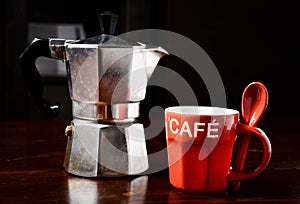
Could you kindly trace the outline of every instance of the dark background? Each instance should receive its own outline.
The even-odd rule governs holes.
[[[225,86],[228,107],[239,109],[241,97],[244,88],[252,81],[259,81],[265,84],[269,91],[270,101],[265,115],[273,117],[282,116],[294,117],[299,115],[300,111],[299,86],[299,79],[297,71],[299,67],[299,36],[296,31],[298,30],[300,17],[297,1],[269,1],[263,0],[241,1],[220,1],[212,0],[190,1],[162,0],[121,0],[111,1],[105,0],[75,2],[68,0],[61,1],[55,0],[50,1],[30,0],[1,0],[0,5],[0,120],[43,119],[49,119],[44,114],[39,112],[34,105],[18,66],[18,57],[28,44],[27,39],[27,27],[29,22],[83,23],[88,37],[98,35],[100,31],[97,14],[108,10],[120,15],[116,34],[145,28],[170,30],[190,38],[202,47],[212,59],[219,71]],[[205,85],[202,81],[185,62],[173,56],[167,56],[161,60],[160,64],[167,66],[178,72],[188,80],[199,100],[199,105],[209,105],[209,98]],[[59,115],[59,119],[71,119],[70,101],[67,91],[67,83],[65,79],[44,79],[46,97],[52,102],[63,104],[64,114]],[[147,99],[141,104],[147,108],[154,104],[174,104],[167,92],[158,88],[150,87],[147,91]]]

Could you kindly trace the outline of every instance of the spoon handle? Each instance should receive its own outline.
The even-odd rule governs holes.
[[[247,152],[251,137],[250,135],[243,135],[243,136],[238,138],[236,142],[237,147],[241,147],[239,148],[237,148],[236,157],[233,164],[233,170],[236,171],[242,171],[244,166],[245,161]],[[235,192],[237,192],[240,186],[240,182],[238,180],[231,185],[231,190]]]

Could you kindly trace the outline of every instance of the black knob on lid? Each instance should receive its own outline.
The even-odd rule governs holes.
[[[99,22],[100,24],[101,34],[105,34],[114,35],[116,27],[116,26],[118,19],[118,15],[115,14],[107,11],[107,12],[102,13],[98,14]]]

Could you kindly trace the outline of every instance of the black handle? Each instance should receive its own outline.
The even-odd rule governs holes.
[[[38,57],[42,56],[52,58],[49,47],[49,39],[38,39],[36,38],[25,50],[20,56],[19,58],[19,62],[22,73],[29,87],[31,93],[33,97],[34,101],[39,109],[45,112],[50,113],[55,118],[58,114],[60,109],[60,105],[52,105],[47,103],[43,98],[43,88],[42,79],[36,67],[35,62]]]

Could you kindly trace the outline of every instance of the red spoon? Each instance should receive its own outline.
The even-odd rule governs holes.
[[[242,101],[241,108],[243,123],[254,127],[256,126],[263,114],[267,106],[268,102],[268,92],[266,88],[262,83],[258,82],[251,82],[245,89],[242,96]],[[238,147],[236,157],[233,164],[233,171],[242,171],[244,166],[247,151],[251,136],[249,135],[244,135],[243,137],[239,137],[237,141]],[[234,182],[231,187],[234,192],[238,190],[240,186],[240,182]]]

